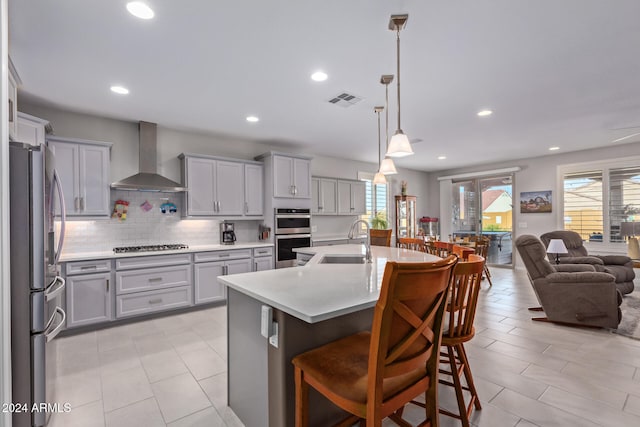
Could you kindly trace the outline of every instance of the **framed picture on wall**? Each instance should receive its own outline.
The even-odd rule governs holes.
[[[545,191],[520,192],[520,213],[548,213],[552,212],[552,193],[553,192],[550,190]]]

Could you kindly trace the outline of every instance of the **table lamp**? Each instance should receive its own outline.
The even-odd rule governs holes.
[[[559,254],[564,254],[569,253],[562,239],[551,239],[547,248],[547,253],[555,253],[555,263],[559,265]]]
[[[636,260],[640,259],[640,249],[638,239],[639,238],[635,237],[640,235],[640,222],[621,222],[621,226],[620,230],[623,237],[627,237],[628,243],[628,256],[633,259]]]

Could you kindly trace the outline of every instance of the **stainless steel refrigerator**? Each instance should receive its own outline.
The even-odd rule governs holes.
[[[64,328],[66,316],[61,304],[65,283],[59,272],[58,261],[64,240],[64,199],[60,182],[55,171],[53,154],[47,147],[10,142],[10,232],[12,381],[13,427],[44,427],[57,408],[54,384],[56,357],[54,337]],[[54,200],[60,201],[61,223],[59,236],[55,236],[54,215]]]

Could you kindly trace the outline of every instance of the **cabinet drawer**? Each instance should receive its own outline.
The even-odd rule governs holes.
[[[111,259],[104,259],[102,260],[78,261],[74,262],[70,262],[66,263],[66,275],[84,274],[91,273],[109,272],[111,269]]]
[[[181,286],[181,287],[123,295],[116,297],[116,317],[119,318],[144,314],[167,310],[175,308],[191,306],[191,286]]]
[[[197,262],[222,261],[233,259],[251,258],[251,249],[244,249],[240,250],[236,250],[220,251],[208,252],[196,253],[194,257],[194,261]]]
[[[124,270],[141,268],[154,267],[158,266],[161,267],[169,265],[174,265],[189,264],[191,261],[191,253],[183,253],[185,254],[168,255],[148,256],[116,259],[116,270]]]
[[[263,247],[259,248],[254,248],[253,251],[253,256],[255,257],[272,256],[273,254],[273,247]]]
[[[186,285],[191,285],[191,265],[185,265],[183,266],[177,266],[116,272],[116,293],[121,294],[151,290]]]

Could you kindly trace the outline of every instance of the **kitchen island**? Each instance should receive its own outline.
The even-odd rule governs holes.
[[[411,262],[435,261],[440,259],[432,255],[404,249],[372,246],[372,264],[354,263],[364,258],[365,245],[338,245],[298,249],[296,251],[313,256],[305,266],[219,277],[219,281],[228,287],[228,404],[247,427],[277,427],[294,425],[294,387],[292,357],[300,353],[359,331],[370,329],[375,304],[378,298],[386,261]],[[310,396],[310,426],[324,426],[340,419],[340,411],[312,390]],[[268,330],[269,340],[261,334],[261,323]]]

